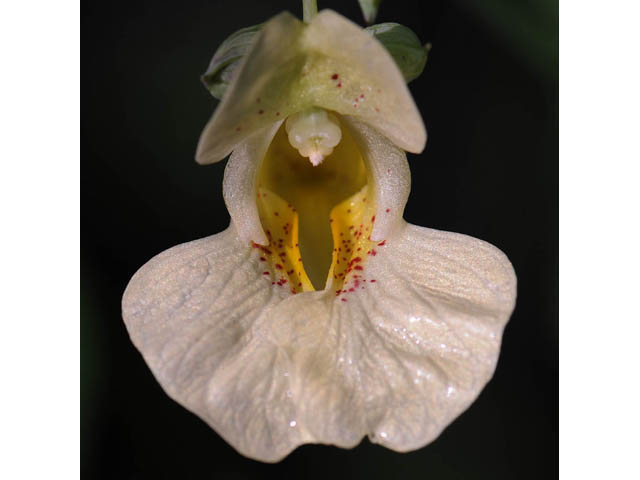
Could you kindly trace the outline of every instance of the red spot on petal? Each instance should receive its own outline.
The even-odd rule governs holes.
[[[275,267],[280,270],[284,269],[282,268],[284,267],[280,264],[276,264]]]
[[[382,240],[384,241],[378,243],[379,246],[384,246],[386,244],[386,240]]]
[[[371,279],[370,281],[371,283],[375,283],[377,281],[375,279]]]
[[[371,221],[372,223],[375,222],[375,218],[377,218],[374,216],[376,215],[372,216]]]
[[[341,88],[342,84],[340,81],[337,85],[338,88]]]
[[[359,271],[363,270],[363,267],[358,265],[353,268],[356,270],[361,270]]]
[[[270,272],[269,271],[265,271],[264,270],[263,275],[270,275]]]
[[[331,79],[336,80],[338,79],[338,75],[339,74],[335,73],[331,76]]]
[[[261,115],[264,113],[264,110],[261,110],[257,113]]]
[[[363,94],[361,94],[360,97],[360,99],[364,99],[365,95]]]
[[[260,257],[260,261],[266,261],[266,258],[264,257]]]
[[[375,250],[371,250],[371,255],[375,256],[377,255],[377,251]]]
[[[342,303],[343,302],[346,302],[348,300],[345,298],[341,298]]]
[[[388,208],[384,211],[387,213],[391,212],[390,211],[390,209]]]
[[[276,116],[279,116],[280,114],[280,112],[276,112]]]

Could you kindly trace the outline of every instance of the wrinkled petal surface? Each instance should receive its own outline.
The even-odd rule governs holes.
[[[286,12],[278,15],[266,23],[236,74],[223,99],[201,136],[196,155],[197,162],[205,164],[218,161],[224,158],[248,135],[294,113],[316,106],[355,117],[372,126],[402,149],[416,153],[423,150],[426,140],[426,130],[404,80],[393,59],[380,43],[358,26],[333,11],[326,10],[319,13],[308,26]]]
[[[123,297],[123,317],[133,340],[168,395],[201,417],[241,453],[262,461],[278,461],[303,442],[353,447],[367,434],[373,441],[399,451],[413,450],[430,442],[474,400],[493,373],[499,351],[502,331],[514,306],[516,285],[513,270],[505,255],[489,244],[464,235],[437,231],[405,224],[378,246],[376,255],[369,258],[356,289],[339,298],[330,290],[293,294],[270,280],[274,274],[259,258],[259,252],[240,240],[233,225],[223,233],[172,248],[151,260],[134,275]]]

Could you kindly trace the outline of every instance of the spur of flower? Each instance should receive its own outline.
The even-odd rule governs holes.
[[[277,462],[302,443],[322,443],[348,448],[357,445],[363,437],[397,451],[410,451],[430,443],[472,403],[495,371],[502,333],[515,305],[516,280],[508,258],[492,245],[470,237],[406,224],[402,217],[411,182],[405,151],[421,152],[426,142],[426,130],[400,72],[386,49],[368,33],[334,12],[323,10],[307,25],[284,12],[262,26],[201,137],[197,152],[198,163],[212,163],[231,155],[225,171],[223,191],[232,222],[222,233],[171,248],[149,261],[132,278],[123,297],[123,316],[131,338],[161,385],[171,397],[204,420],[242,454],[262,461]]]

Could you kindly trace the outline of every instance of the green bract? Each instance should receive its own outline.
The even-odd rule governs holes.
[[[234,71],[244,56],[249,52],[256,34],[264,24],[259,24],[238,30],[229,36],[220,46],[215,53],[206,72],[201,78],[205,86],[214,97],[221,100],[232,78]]]
[[[407,83],[418,77],[422,72],[426,63],[429,46],[423,47],[415,33],[410,29],[397,23],[390,22],[373,25],[364,29],[373,35],[384,46],[394,59],[398,67],[401,71]]]

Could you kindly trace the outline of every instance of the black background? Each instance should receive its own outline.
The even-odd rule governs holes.
[[[302,446],[279,464],[268,465],[241,457],[202,421],[166,397],[130,341],[120,315],[120,298],[130,277],[147,259],[171,246],[222,231],[229,221],[221,193],[224,162],[202,168],[193,161],[198,136],[217,103],[198,82],[216,48],[234,30],[261,22],[285,9],[301,17],[301,2],[250,0],[167,2],[117,1],[82,3],[81,332],[81,470],[85,478],[156,479],[297,477],[312,478],[410,478],[455,479],[548,478],[556,476],[558,459],[558,186],[557,5],[555,1],[522,2],[493,0],[464,2],[399,0],[382,2],[377,22],[395,21],[411,27],[422,41],[434,44],[424,74],[409,85],[427,126],[429,140],[422,155],[409,155],[413,185],[405,216],[410,223],[468,234],[493,243],[509,256],[518,277],[518,304],[505,333],[497,373],[476,402],[433,443],[415,452],[399,454],[364,441],[352,451],[317,445]],[[319,8],[332,8],[360,24],[364,23],[356,1],[319,1]]]

